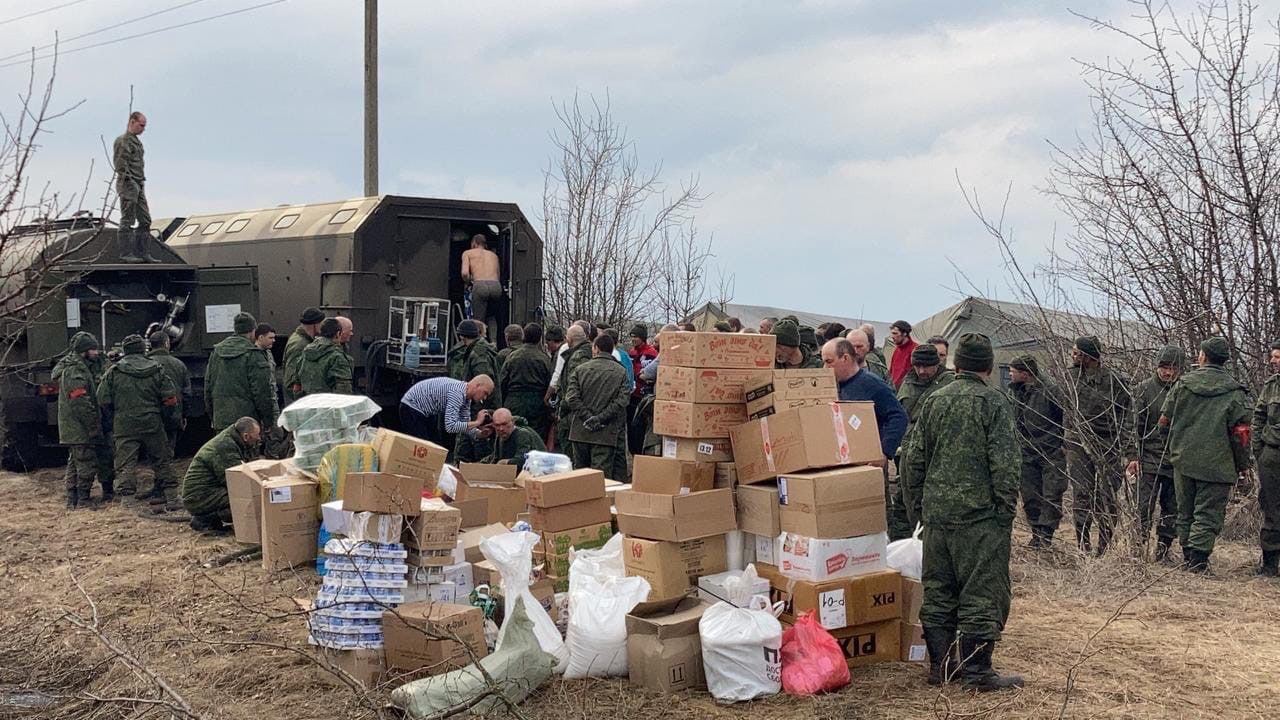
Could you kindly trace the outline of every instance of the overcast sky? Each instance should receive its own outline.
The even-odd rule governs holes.
[[[581,94],[609,95],[616,118],[626,125],[643,161],[661,161],[669,181],[696,174],[710,197],[696,217],[703,232],[714,234],[718,262],[736,277],[736,301],[884,320],[920,319],[958,300],[971,281],[995,296],[1010,297],[995,247],[968,213],[956,185],[956,172],[996,202],[1012,182],[1011,222],[1028,257],[1041,257],[1059,215],[1039,190],[1051,161],[1046,140],[1067,142],[1089,122],[1088,93],[1073,58],[1101,58],[1118,49],[1113,38],[1067,12],[1127,13],[1121,2],[852,0],[701,2],[568,0],[457,3],[383,0],[381,4],[381,192],[517,202],[538,226],[544,170],[552,152],[553,102]],[[148,197],[155,217],[346,198],[362,193],[362,4],[356,0],[295,0],[235,16],[63,56],[55,94],[60,103],[84,102],[45,136],[34,177],[64,192],[77,192],[95,162],[98,193],[107,174],[103,144],[122,131],[132,83],[137,107],[147,112]],[[0,48],[5,55],[99,28],[179,4],[182,0],[81,0],[70,7],[0,25]],[[65,44],[65,49],[257,4],[263,0],[203,0],[169,14]],[[10,113],[28,70],[20,66],[0,69],[0,109]],[[1,21],[69,0],[0,0]]]

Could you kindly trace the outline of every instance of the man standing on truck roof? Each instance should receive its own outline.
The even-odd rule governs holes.
[[[212,430],[219,431],[245,416],[254,417],[262,427],[270,427],[275,424],[278,413],[278,405],[273,396],[269,365],[266,357],[254,343],[252,339],[257,323],[252,315],[241,312],[233,318],[234,334],[215,345],[208,364],[205,381],[205,402]]]
[[[299,325],[288,338],[283,355],[283,389],[284,401],[286,405],[302,397],[301,381],[298,376],[302,357],[302,351],[318,336],[320,325],[325,319],[324,313],[315,307],[308,307],[300,316]]]
[[[461,276],[464,282],[470,283],[470,291],[472,312],[470,316],[486,327],[486,337],[490,343],[496,342],[497,320],[496,313],[503,294],[500,278],[499,258],[496,253],[488,249],[486,235],[477,234],[472,237],[471,248],[463,253],[461,263]]]
[[[320,327],[320,336],[304,349],[299,372],[303,395],[322,393],[353,394],[353,363],[341,344],[353,334],[353,325],[349,319],[341,317],[324,319]]]
[[[149,253],[147,242],[150,232],[151,218],[145,193],[144,150],[140,136],[146,129],[147,117],[139,111],[134,111],[129,115],[126,132],[115,139],[113,146],[113,160],[120,206],[119,234],[121,238],[131,238],[131,244],[123,246],[133,248],[121,255],[121,261],[134,263],[157,262]]]

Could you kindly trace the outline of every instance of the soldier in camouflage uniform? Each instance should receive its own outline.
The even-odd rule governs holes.
[[[523,341],[523,328],[518,324],[509,324],[504,330],[504,340],[505,346],[497,352],[496,363],[497,375],[491,377],[497,378],[501,373],[507,359],[512,353]]]
[[[1134,390],[1134,440],[1138,446],[1127,469],[1130,477],[1138,478],[1137,499],[1141,535],[1140,545],[1144,552],[1153,524],[1153,516],[1158,502],[1160,512],[1159,522],[1156,528],[1156,559],[1161,562],[1168,561],[1170,547],[1176,535],[1176,500],[1173,468],[1169,458],[1167,429],[1159,423],[1161,409],[1171,388],[1185,369],[1185,354],[1176,346],[1171,345],[1163,347],[1157,357],[1157,366],[1153,376],[1139,384]]]
[[[97,359],[99,348],[97,340],[90,333],[80,332],[73,337],[67,352],[55,366],[52,372],[52,381],[58,385],[58,419],[59,443],[70,448],[65,476],[66,508],[91,507],[90,497],[95,474],[100,478],[103,503],[110,502],[114,496],[112,479],[98,474],[100,452],[97,448],[106,442],[96,393],[97,381],[88,363]]]
[[[179,391],[179,402],[177,414],[180,419],[179,426],[168,432],[171,448],[176,449],[179,433],[186,425],[185,414],[191,403],[193,392],[189,372],[182,360],[172,355],[170,351],[170,337],[162,331],[155,331],[149,337],[150,350],[146,355],[160,364],[171,381]]]
[[[930,661],[929,683],[941,684],[953,674],[956,660],[952,650],[958,636],[961,682],[967,687],[982,691],[1021,686],[1021,677],[998,675],[991,667],[992,651],[1006,623],[1011,597],[1009,565],[1012,524],[1016,511],[1020,464],[1012,413],[1004,393],[986,384],[995,360],[988,337],[971,333],[961,336],[955,355],[956,379],[927,397],[919,407],[917,426],[908,443],[907,497],[911,506],[923,509],[923,599],[920,616]]]
[[[773,329],[773,334],[776,339],[776,346],[775,369],[814,369],[823,367],[821,357],[814,354],[813,350],[802,341],[799,327],[789,320],[784,319],[776,324]]]
[[[550,419],[545,399],[552,375],[553,361],[542,346],[542,327],[535,323],[529,323],[523,330],[523,343],[512,352],[504,364],[498,383],[503,399],[503,406],[510,410],[511,414],[524,418],[538,436],[545,438],[550,425]]]
[[[628,373],[613,356],[614,342],[609,335],[601,333],[594,342],[594,358],[574,368],[568,379],[568,389],[563,402],[573,417],[570,437],[576,457],[575,467],[590,467],[603,471],[608,478],[624,482],[628,477],[626,450],[626,411],[630,394]]]
[[[1027,548],[1034,550],[1046,550],[1052,547],[1053,538],[1062,518],[1062,499],[1067,487],[1066,460],[1063,447],[1064,437],[1064,411],[1061,389],[1050,379],[1042,375],[1035,358],[1025,354],[1010,362],[1010,387],[1021,454],[1021,478],[1020,491],[1025,515],[1033,535]]]
[[[253,316],[247,313],[238,313],[232,322],[235,334],[217,343],[211,354],[206,372],[204,396],[206,410],[209,414],[211,427],[215,431],[222,430],[240,418],[247,416],[255,418],[263,428],[274,426],[278,413],[278,403],[272,393],[272,381],[269,364],[266,357],[254,343],[251,337],[257,324]]]
[[[912,368],[907,374],[897,396],[908,417],[908,424],[899,454],[895,461],[900,473],[908,465],[904,454],[912,432],[915,428],[920,404],[932,393],[950,383],[955,378],[955,373],[942,367],[936,349],[929,345],[920,345],[913,350],[911,356]],[[902,517],[895,522],[891,519],[891,531],[895,524],[903,529],[894,534],[906,533],[903,537],[910,537],[914,524],[907,520],[908,516],[919,518],[918,507],[911,513],[907,513],[903,491],[903,481],[901,476],[891,488],[890,506],[892,514],[901,513]],[[890,537],[891,542],[902,537]]]
[[[343,347],[344,335],[350,336],[343,323],[344,318],[329,318],[321,323],[320,336],[303,350],[299,373],[303,395],[323,393],[353,394],[353,365],[350,357]]]
[[[1224,525],[1227,505],[1231,491],[1240,474],[1250,467],[1250,412],[1245,388],[1222,368],[1232,354],[1225,338],[1215,337],[1201,343],[1198,369],[1187,374],[1170,390],[1162,409],[1160,423],[1168,428],[1168,443],[1171,461],[1174,468],[1178,511],[1178,534],[1186,567],[1193,572],[1208,573],[1210,554]]]
[[[498,377],[498,365],[497,352],[490,343],[481,336],[484,332],[483,324],[475,320],[465,320],[458,324],[457,333],[461,342],[451,350],[447,359],[449,377],[467,382],[481,375],[487,375],[496,382]],[[473,414],[486,409],[491,411],[500,406],[499,392],[495,392],[482,404],[477,404],[472,408]]]
[[[133,248],[121,255],[121,260],[132,263],[157,261],[149,253],[147,242],[151,226],[151,218],[145,192],[144,148],[139,136],[145,131],[147,120],[143,113],[135,111],[130,114],[126,132],[115,139],[113,146],[113,165],[116,176],[116,187],[120,202],[119,234],[124,248]],[[131,242],[123,242],[127,237]]]
[[[495,448],[491,456],[486,458],[486,462],[515,465],[518,469],[523,467],[528,453],[532,451],[545,451],[546,447],[541,437],[533,429],[529,427],[523,418],[515,416],[505,407],[494,412],[492,425]]]
[[[303,396],[299,374],[303,351],[319,334],[319,327],[326,317],[318,308],[310,307],[303,312],[300,318],[300,324],[288,338],[282,357],[283,373],[283,395],[286,406]]]
[[[582,326],[575,324],[567,329],[566,336],[569,347],[559,379],[557,413],[556,451],[567,456],[576,461],[576,455],[573,450],[570,438],[573,424],[573,413],[563,402],[569,386],[569,380],[574,370],[593,358],[592,344],[587,341],[587,332]]]
[[[887,365],[884,361],[883,354],[876,354],[880,350],[873,346],[872,336],[863,326],[846,332],[846,338],[854,348],[856,356],[862,369],[867,370],[889,384],[889,373]]]
[[[1251,426],[1251,445],[1257,464],[1259,483],[1258,497],[1262,521],[1260,540],[1262,558],[1257,573],[1264,576],[1275,577],[1280,574],[1280,342],[1272,344],[1269,356],[1269,365],[1274,374],[1265,383],[1255,405]]]
[[[1118,515],[1117,492],[1121,486],[1126,465],[1125,453],[1133,446],[1127,435],[1131,429],[1131,398],[1126,379],[1116,371],[1102,364],[1102,344],[1096,337],[1086,336],[1077,339],[1072,352],[1073,366],[1069,373],[1068,402],[1074,403],[1065,438],[1068,469],[1072,491],[1074,523],[1078,547],[1087,554],[1091,549],[1091,527],[1096,519],[1098,528],[1097,555],[1102,556],[1110,543]]]
[[[254,418],[244,417],[223,430],[201,447],[192,460],[182,481],[181,496],[183,506],[191,516],[190,526],[197,531],[215,533],[224,532],[222,524],[232,522],[225,472],[228,468],[247,462],[254,457],[261,438],[261,428]]]
[[[155,485],[148,496],[155,504],[167,503],[169,509],[179,509],[175,477],[170,466],[172,451],[168,438],[168,430],[178,426],[180,419],[178,390],[159,363],[145,356],[146,345],[140,335],[130,335],[122,341],[123,358],[106,372],[97,393],[99,403],[105,415],[114,419],[116,470],[123,486],[136,491],[138,458],[144,450],[151,460]]]

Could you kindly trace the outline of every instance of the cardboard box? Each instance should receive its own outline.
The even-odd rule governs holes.
[[[424,481],[424,489],[434,492],[440,471],[444,464],[449,451],[445,448],[422,439],[382,428],[378,428],[371,444],[379,459],[379,470],[383,472],[420,478]]]
[[[900,623],[900,661],[907,662],[923,663],[928,661],[927,647],[924,640],[922,625],[905,622]]]
[[[553,533],[593,525],[609,523],[612,519],[610,498],[602,496],[597,498],[580,502],[552,507],[535,507],[530,509],[530,523],[536,533]]]
[[[387,667],[392,672],[411,673],[417,676],[434,676],[469,665],[472,661],[464,646],[469,647],[478,660],[488,654],[484,637],[484,621],[482,611],[476,607],[435,602],[408,603],[383,614],[384,649]],[[444,638],[450,634],[456,636],[457,640]]]
[[[806,398],[794,399],[781,399],[774,395],[768,395],[745,405],[748,419],[756,419],[799,408],[826,406],[835,400]]]
[[[747,484],[765,481],[782,474],[883,460],[873,403],[868,402],[842,403],[787,411],[736,426],[730,432],[735,463],[740,483]]]
[[[815,399],[835,402],[838,396],[838,388],[833,370],[829,368],[816,368],[814,369],[776,369],[756,372],[744,387],[744,403],[750,403],[771,395],[783,400],[798,399]]]
[[[561,506],[606,497],[603,471],[585,468],[563,473],[528,478],[524,485],[527,496],[527,501],[530,506],[547,508]]]
[[[850,668],[862,667],[885,662],[897,661],[900,655],[901,629],[901,621],[896,619],[877,623],[855,626],[829,631],[837,641],[843,652],[847,663]]]
[[[262,515],[260,532],[263,568],[270,572],[299,568],[313,563],[316,558],[319,508],[317,483],[305,478],[286,477],[268,480],[261,484],[261,499]]]
[[[782,532],[780,522],[779,487],[772,484],[740,485],[736,491],[736,515],[739,530],[768,538],[775,538]]]
[[[813,611],[820,624],[830,630],[900,618],[903,604],[902,579],[896,570],[886,570],[853,577],[820,582],[801,581],[788,577],[776,568],[759,564],[757,573],[770,582],[770,603],[783,602],[783,616],[792,620],[805,612]]]
[[[731,592],[728,586],[731,580],[740,587],[744,573],[743,571],[726,571],[698,578],[698,597],[707,602],[714,603],[723,601],[741,607],[749,607],[753,598],[758,595],[768,598],[770,590],[769,580],[758,576],[745,595],[740,592]]]
[[[902,598],[901,602],[902,618],[907,624],[920,624],[919,615],[923,599],[923,587],[921,581],[903,576],[902,581]]]
[[[479,563],[485,559],[480,549],[480,544],[484,539],[509,532],[508,528],[499,522],[480,527],[463,530],[458,537],[463,547],[466,562]]]
[[[704,369],[664,365],[659,366],[655,395],[655,399],[697,403],[719,403],[738,404],[744,402],[744,388],[761,372],[753,369]]]
[[[515,486],[518,470],[516,466],[509,464],[470,463],[460,463],[459,468],[459,475],[470,485],[484,485]]]
[[[780,524],[783,531],[814,538],[843,538],[867,535],[887,531],[883,470],[877,467],[862,466],[780,475],[777,482]]]
[[[496,567],[489,560],[483,560],[472,563],[473,577],[476,588],[482,585],[487,585],[497,591],[501,586],[501,576]]]
[[[736,465],[731,462],[716,462],[713,485],[714,488],[736,488],[738,484]]]
[[[692,438],[727,437],[732,427],[747,421],[745,406],[741,404],[712,404],[690,403],[666,400],[657,400],[654,404],[653,431],[659,435]]]
[[[604,546],[613,535],[612,523],[604,522],[561,531],[541,533],[541,539],[535,547],[535,552],[541,552],[550,555],[567,555],[572,547],[579,550],[588,549],[594,549]]]
[[[407,547],[422,550],[446,550],[451,553],[456,546],[461,526],[462,512],[438,499],[424,499],[420,499],[419,513],[406,521],[402,541]]]
[[[227,469],[225,474],[236,542],[248,544],[261,544],[261,484],[266,480],[286,475],[286,466],[284,461],[260,459],[237,465]]]
[[[755,556],[755,563],[758,569],[762,564],[776,567],[780,564],[781,552],[781,536],[775,536],[771,537],[758,535],[748,535],[754,540]]]
[[[671,331],[662,334],[662,358],[660,368],[673,366],[697,368],[742,368],[765,369],[773,367],[776,353],[776,339],[774,335]]]
[[[788,577],[817,582],[875,572],[886,568],[887,534],[882,532],[872,535],[851,538],[831,539],[812,538],[784,532],[782,536],[782,546],[779,569]]]
[[[658,540],[681,541],[722,534],[736,529],[732,492],[726,488],[679,495],[661,495],[631,491],[620,491],[615,498],[619,531],[630,536]]]
[[[664,608],[655,612],[634,611],[626,616],[626,624],[629,677],[631,684],[666,693],[706,688],[698,625],[704,612],[711,606],[692,598],[685,598],[671,610]]]
[[[346,474],[342,487],[343,510],[354,512],[367,512],[413,516],[419,512],[424,487],[422,478],[382,472],[354,472]]]
[[[728,438],[698,438],[662,437],[662,457],[709,462],[725,462],[734,460],[731,444]]]
[[[448,502],[451,506],[456,508],[462,513],[461,528],[479,527],[488,523],[488,497],[475,497],[467,500],[455,500]]]
[[[527,505],[526,490],[515,483],[517,472],[515,466],[477,463],[462,463],[459,469],[459,480],[456,500],[469,501],[483,499],[487,501],[487,512],[486,519],[488,523],[514,523],[518,515],[526,511]]]
[[[652,589],[647,600],[652,601],[683,596],[705,575],[723,572],[727,569],[726,540],[724,534],[711,537],[681,542],[656,541],[633,537],[625,537],[623,549],[623,560],[627,575],[646,578]]]
[[[380,684],[386,674],[386,667],[383,649],[364,649],[342,650],[320,647],[318,651],[321,660],[345,672],[367,689],[371,689]],[[326,682],[342,687],[346,687],[339,679],[329,672],[321,672]]]
[[[634,455],[632,476],[632,489],[639,492],[674,495],[683,491],[696,492],[714,489],[716,465],[712,463],[639,455]]]
[[[567,578],[557,579],[544,577],[530,584],[530,592],[533,596],[551,616],[553,622],[559,617],[556,610],[555,597],[556,592],[567,592]]]

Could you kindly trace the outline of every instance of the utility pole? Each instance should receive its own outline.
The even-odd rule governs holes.
[[[378,127],[378,57],[377,0],[365,0],[364,81],[364,196],[375,196],[379,194]]]

